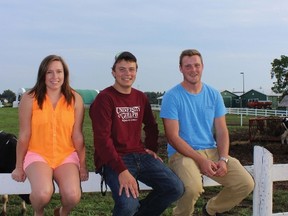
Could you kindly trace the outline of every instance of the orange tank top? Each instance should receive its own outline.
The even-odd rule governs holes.
[[[31,137],[29,142],[29,146],[28,150],[40,154],[47,162],[52,168],[59,166],[65,158],[75,151],[72,139],[72,133],[74,122],[74,106],[67,106],[67,104],[64,96],[62,95],[54,109],[50,100],[48,96],[44,99],[42,110],[39,107],[35,98],[33,101],[32,115],[31,130]]]

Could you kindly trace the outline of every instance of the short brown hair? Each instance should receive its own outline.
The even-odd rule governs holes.
[[[182,66],[182,59],[186,56],[192,56],[196,55],[200,57],[202,65],[203,63],[203,61],[201,53],[197,50],[195,49],[187,49],[183,51],[182,52],[179,59],[179,65]]]

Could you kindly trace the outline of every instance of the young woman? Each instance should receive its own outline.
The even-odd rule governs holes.
[[[17,147],[17,158],[16,167],[12,174],[12,178],[16,181],[23,182],[27,177],[31,185],[31,191],[30,198],[35,216],[40,216],[44,215],[44,208],[49,202],[54,192],[53,179],[58,185],[61,197],[62,206],[54,210],[54,215],[68,215],[80,200],[81,194],[80,181],[84,181],[88,179],[88,174],[86,166],[84,137],[83,139],[82,129],[84,112],[84,106],[81,96],[70,87],[69,82],[69,71],[67,66],[63,59],[59,56],[53,55],[48,55],[41,63],[38,72],[37,82],[31,90],[24,94],[20,102],[19,109],[19,135]]]

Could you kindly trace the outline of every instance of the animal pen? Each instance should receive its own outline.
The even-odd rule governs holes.
[[[285,129],[282,124],[283,118],[279,117],[256,117],[258,118],[253,118],[249,119],[249,138],[250,142],[280,142],[281,140],[281,133],[282,135]]]

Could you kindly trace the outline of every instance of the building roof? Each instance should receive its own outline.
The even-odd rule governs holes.
[[[288,95],[284,96],[284,97],[281,101],[278,106],[281,107],[288,107]]]
[[[91,89],[75,89],[81,96],[83,100],[84,104],[85,105],[89,105],[94,101],[95,97],[99,94],[99,90]]]

